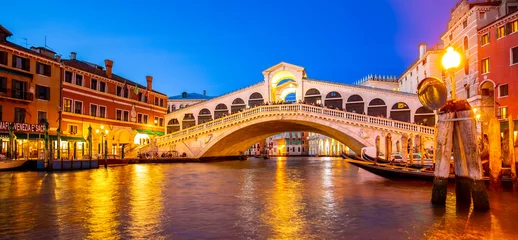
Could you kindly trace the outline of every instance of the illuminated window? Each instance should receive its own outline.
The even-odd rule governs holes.
[[[78,131],[78,127],[77,125],[73,125],[69,124],[68,126],[68,130],[69,134],[75,135],[75,133],[76,135]]]
[[[506,119],[507,117],[508,111],[508,107],[499,107],[498,110],[497,117],[500,119]]]
[[[503,25],[502,27],[498,27],[497,30],[497,38],[501,38],[505,36],[505,28]]]
[[[518,31],[518,20],[515,21],[511,23],[510,24],[510,33],[513,33]]]
[[[481,69],[483,74],[488,73],[489,73],[489,59],[487,58],[482,60],[481,65],[482,69]]]
[[[64,99],[63,106],[63,111],[68,112],[72,112],[72,100],[70,99]]]
[[[481,40],[479,41],[481,41],[481,45],[485,45],[489,43],[489,33],[485,34],[481,36]]]

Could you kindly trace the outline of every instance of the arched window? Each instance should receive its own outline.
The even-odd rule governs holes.
[[[264,104],[264,100],[262,95],[260,93],[256,92],[254,92],[254,93],[250,95],[248,103],[249,106],[252,107],[260,106]]]
[[[172,111],[176,111],[176,105],[173,104],[172,107]]]
[[[240,111],[246,108],[246,105],[244,101],[240,98],[236,98],[232,103],[231,108],[231,112],[232,114]]]
[[[391,109],[390,116],[391,119],[406,122],[410,122],[410,115],[411,115],[409,106],[406,103],[402,102],[397,102],[399,103],[394,104]]]
[[[364,113],[364,101],[362,97],[358,95],[351,95],[347,100],[346,107],[346,111],[355,113],[362,114]]]
[[[229,114],[228,112],[228,108],[225,104],[221,103],[216,106],[214,113],[214,118],[217,119],[225,116]]]
[[[367,114],[371,116],[380,117],[386,117],[387,115],[387,108],[386,104],[383,100],[379,98],[374,98],[376,99],[371,100],[369,104]]]
[[[191,113],[186,113],[182,121],[182,129],[184,129],[192,127],[196,125],[196,122],[193,114]]]
[[[424,107],[421,107],[417,109],[414,116],[414,122],[417,124],[419,124],[432,127],[433,126],[435,125],[435,115],[433,111],[428,109]]]
[[[200,110],[198,117],[198,124],[201,124],[207,122],[212,121],[212,116],[210,110],[205,108],[205,109]]]
[[[337,108],[341,110],[343,109],[343,100],[341,94],[335,91],[332,91],[326,95],[325,106],[331,107],[333,108]]]
[[[464,37],[464,50],[466,58],[464,62],[464,69],[465,75],[468,75],[469,73],[469,67],[470,63],[468,57],[469,48],[468,41],[468,36]]]
[[[305,95],[304,100],[307,104],[321,105],[322,103],[322,97],[320,91],[314,88],[312,88],[307,91]]]
[[[175,117],[174,119],[170,119],[168,122],[167,127],[167,133],[170,133],[175,132],[180,130],[180,126],[179,122]]]

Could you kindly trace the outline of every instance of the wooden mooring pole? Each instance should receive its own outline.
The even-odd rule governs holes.
[[[488,133],[489,145],[489,157],[490,179],[490,184],[489,186],[491,190],[501,190],[501,175],[502,165],[501,144],[500,127],[500,123],[497,118],[493,117],[490,121]]]
[[[477,142],[476,123],[473,111],[466,100],[466,104],[469,108],[463,111],[458,111],[456,115],[458,119],[464,119],[454,123],[458,136],[458,143],[454,140],[455,144],[460,146],[460,152],[461,158],[455,159],[456,167],[458,162],[467,163],[467,171],[469,179],[465,179],[464,177],[460,177],[460,181],[456,181],[456,189],[459,189],[457,197],[457,202],[462,201],[461,203],[470,203],[469,194],[466,188],[471,188],[471,196],[475,210],[485,211],[490,209],[489,198],[487,193],[485,184],[483,179],[482,166]],[[462,166],[462,170],[458,172],[464,172],[464,166]],[[456,169],[456,174],[457,176],[457,167]]]
[[[438,205],[445,205],[446,201],[447,192],[447,188],[450,166],[450,161],[452,153],[453,131],[454,121],[446,121],[453,119],[456,113],[452,112],[440,112],[438,116],[439,121],[437,125],[436,142],[436,149],[434,149],[434,156],[435,162],[434,179],[432,191],[432,203]]]
[[[511,178],[513,185],[513,191],[518,191],[518,178],[516,172],[516,150],[514,145],[516,140],[514,136],[514,121],[511,115],[508,117],[509,135],[509,159],[511,171]]]
[[[475,210],[489,210],[489,198],[483,180],[481,160],[478,149],[476,129],[476,124],[473,112],[469,104],[466,100],[450,100],[439,110],[439,119],[437,133],[437,148],[435,154],[436,163],[434,183],[432,190],[432,204],[445,205],[452,147],[454,152],[455,171],[456,177],[456,196],[458,204],[470,204],[472,198]],[[453,133],[455,129],[455,136]]]

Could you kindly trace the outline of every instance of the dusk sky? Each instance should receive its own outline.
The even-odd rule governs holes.
[[[184,92],[201,92],[207,90],[208,95],[220,95],[258,82],[263,80],[262,71],[282,61],[305,67],[309,78],[347,83],[351,83],[368,74],[399,75],[417,58],[419,42],[427,42],[432,45],[440,40],[440,36],[446,29],[449,12],[457,0],[382,0],[362,1],[330,0],[308,1],[293,0],[281,1],[266,0],[254,1],[232,0],[139,1],[138,5],[125,1],[4,1],[0,23],[14,34],[9,40],[25,47],[25,37],[29,46],[43,46],[46,35],[47,46],[68,59],[70,51],[76,51],[78,59],[104,65],[104,59],[113,59],[115,73],[145,85],[145,75],[154,76],[154,89],[171,96]]]

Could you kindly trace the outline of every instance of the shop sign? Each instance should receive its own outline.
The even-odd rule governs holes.
[[[44,125],[42,124],[37,124],[17,123],[13,123],[14,131],[15,132],[21,132],[40,133],[44,133]],[[0,122],[0,131],[5,131],[5,132],[9,131],[9,126],[12,122]]]

